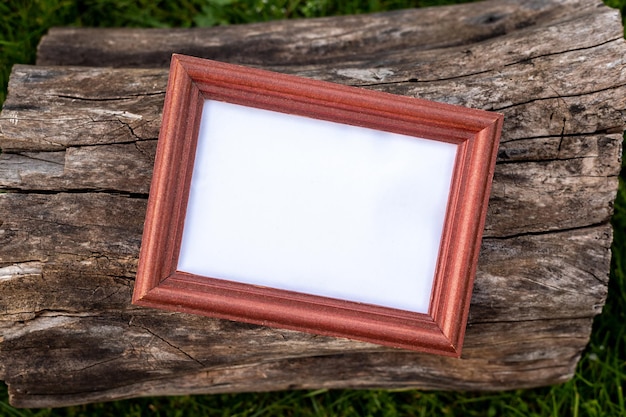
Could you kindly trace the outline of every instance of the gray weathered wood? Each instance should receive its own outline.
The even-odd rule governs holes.
[[[0,257],[0,378],[8,382],[12,404],[31,407],[55,406],[146,395],[231,392],[301,388],[368,387],[493,390],[540,386],[570,379],[590,334],[593,317],[601,311],[607,291],[611,236],[609,220],[617,186],[626,100],[626,52],[618,13],[593,0],[493,1],[482,3],[371,15],[283,22],[195,30],[55,29],[41,42],[37,66],[16,66],[12,72],[8,98],[0,116],[0,189]],[[166,65],[172,51],[237,62],[366,88],[501,111],[505,120],[462,360],[390,349],[359,342],[134,307],[130,303],[167,75]]]

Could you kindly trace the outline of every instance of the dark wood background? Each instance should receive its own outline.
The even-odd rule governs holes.
[[[37,66],[15,66],[11,77],[8,98],[0,115],[0,376],[7,383],[13,405],[33,407],[64,405],[148,395],[233,392],[306,388],[416,388],[470,390],[500,390],[553,384],[570,379],[589,337],[593,317],[601,312],[607,292],[611,236],[610,217],[617,187],[626,104],[626,53],[619,13],[594,0],[494,1],[366,15],[199,29],[54,29],[41,41]],[[502,112],[505,119],[462,360],[387,348],[364,343],[137,307],[130,305],[167,75],[166,66],[173,51],[399,94]]]

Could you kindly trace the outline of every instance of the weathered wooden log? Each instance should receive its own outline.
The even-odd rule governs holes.
[[[9,96],[0,115],[0,377],[6,381],[14,406],[55,406],[147,395],[233,392],[304,388],[357,387],[493,390],[540,386],[570,379],[590,334],[593,317],[601,311],[607,291],[611,236],[609,220],[617,186],[626,100],[626,51],[619,14],[594,0],[496,1],[475,4],[368,15],[189,30],[55,29],[40,43],[38,66],[16,66],[10,79]],[[400,94],[500,111],[505,121],[462,360],[379,347],[365,343],[135,307],[130,303],[167,75],[166,66],[171,52],[182,52]]]

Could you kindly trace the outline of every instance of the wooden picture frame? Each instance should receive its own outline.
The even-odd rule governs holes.
[[[499,114],[384,93],[180,55],[173,55],[132,303],[140,305],[359,340],[401,348],[460,357],[503,117]],[[269,285],[264,281],[257,282],[207,275],[180,268],[180,263],[198,243],[183,244],[183,238],[193,234],[191,210],[199,204],[212,204],[220,194],[211,195],[201,203],[189,203],[206,197],[203,191],[192,191],[195,166],[204,156],[198,144],[223,136],[219,143],[228,144],[228,123],[202,122],[205,108],[232,110],[255,117],[276,116],[302,126],[310,120],[319,121],[325,130],[346,125],[355,132],[380,133],[372,142],[379,149],[402,140],[417,156],[422,152],[413,143],[446,144],[435,149],[455,149],[448,177],[432,189],[443,192],[445,210],[441,211],[441,223],[434,253],[434,274],[430,277],[415,276],[415,280],[430,280],[426,308],[407,309],[390,304],[363,301],[357,296],[337,297]],[[242,167],[229,168],[227,161],[223,175],[231,175]],[[239,257],[234,264],[246,264],[246,250]],[[323,237],[316,249],[333,244],[332,237],[325,243]],[[359,150],[363,139],[342,155],[350,157],[350,149]],[[418,175],[406,164],[408,170],[402,178]],[[324,152],[334,149],[332,141],[326,141]],[[301,146],[319,146],[312,138]],[[435,177],[429,167],[421,176]],[[406,281],[401,285],[391,285],[400,294]],[[322,192],[333,174],[316,192]],[[221,206],[222,214],[234,206]],[[206,247],[219,247],[219,239]],[[396,218],[395,213],[387,213],[385,218]],[[264,152],[264,146],[259,145],[255,152]],[[367,194],[367,184],[358,186]],[[383,182],[380,189],[394,186]],[[449,151],[443,151],[444,159],[449,158]],[[345,288],[359,287],[349,282]],[[393,252],[394,245],[383,249]],[[308,277],[313,285],[316,279]]]

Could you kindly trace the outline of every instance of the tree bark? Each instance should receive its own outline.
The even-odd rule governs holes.
[[[591,0],[495,1],[378,14],[199,29],[53,29],[40,44],[37,66],[15,66],[10,80],[9,95],[0,116],[0,376],[8,384],[13,405],[25,407],[57,406],[149,395],[234,392],[308,388],[406,388],[477,390],[515,389],[557,383],[570,379],[589,338],[593,317],[601,312],[607,292],[611,237],[610,217],[617,187],[626,104],[626,53],[619,13]],[[461,360],[391,349],[359,342],[136,307],[130,304],[167,76],[166,66],[172,52],[186,53],[372,89],[502,112],[505,119],[463,353]]]

